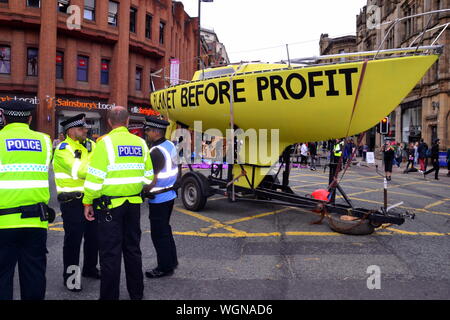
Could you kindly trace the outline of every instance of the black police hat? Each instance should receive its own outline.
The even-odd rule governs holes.
[[[153,116],[146,116],[145,119],[144,128],[147,129],[155,128],[158,129],[166,129],[169,125],[170,123],[169,122],[158,118]]]
[[[28,102],[21,100],[8,100],[10,101],[5,101],[0,103],[0,107],[3,111],[4,115],[14,117],[27,117],[31,116],[32,111],[35,109],[35,105],[32,104]]]
[[[81,127],[88,128],[88,126],[85,121],[85,116],[87,116],[83,113],[82,113],[68,119],[60,123],[63,128],[65,132],[66,131],[71,128],[77,127]]]

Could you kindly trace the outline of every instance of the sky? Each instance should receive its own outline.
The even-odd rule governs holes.
[[[367,0],[316,0],[312,1],[302,0],[215,0],[211,2],[201,2],[201,27],[215,31],[220,42],[224,44],[231,62],[250,61],[275,62],[287,59],[287,53],[286,44],[288,44],[290,59],[314,56],[319,55],[319,41],[321,33],[328,33],[331,38],[356,33],[356,17],[362,7],[367,4]],[[198,17],[198,0],[176,0],[183,3],[186,12],[192,17]]]

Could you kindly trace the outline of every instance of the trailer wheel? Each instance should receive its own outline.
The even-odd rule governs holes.
[[[185,178],[182,182],[181,187],[181,196],[184,207],[189,210],[194,211],[199,211],[203,209],[206,203],[207,198],[204,194],[201,186],[199,181],[193,176],[190,176]]]
[[[355,235],[368,235],[374,233],[374,226],[366,219],[361,222],[360,219],[352,221],[340,219],[340,215],[331,213],[329,216],[330,221],[328,222],[330,229],[336,232],[344,234]]]

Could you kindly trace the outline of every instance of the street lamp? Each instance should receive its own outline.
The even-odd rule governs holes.
[[[198,0],[198,46],[197,50],[198,66],[198,70],[200,70],[200,53],[201,43],[200,26],[201,8],[201,2],[213,2],[213,0]]]

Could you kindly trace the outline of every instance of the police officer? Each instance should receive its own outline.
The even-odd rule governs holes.
[[[63,261],[63,277],[65,286],[71,291],[77,292],[81,291],[80,278],[79,260],[81,243],[84,236],[84,258],[82,276],[100,280],[99,270],[97,269],[98,257],[97,223],[86,220],[84,216],[84,208],[82,202],[82,198],[84,191],[83,187],[87,172],[88,163],[93,153],[96,144],[87,137],[87,126],[85,120],[85,114],[79,114],[60,123],[66,135],[66,139],[57,145],[54,155],[53,166],[55,174],[55,182],[62,215],[64,232]]]
[[[145,128],[146,135],[150,143],[150,151],[155,177],[150,188],[152,196],[149,200],[149,216],[151,228],[151,236],[157,255],[157,267],[151,270],[145,272],[147,278],[157,278],[172,275],[178,264],[176,248],[170,224],[170,218],[174,204],[174,200],[177,196],[174,187],[177,180],[178,173],[176,148],[172,142],[165,139],[165,132],[169,122],[153,117],[146,117]]]
[[[0,132],[0,300],[13,300],[13,280],[16,264],[19,271],[21,299],[26,300],[41,300],[45,298],[46,282],[46,246],[48,222],[54,220],[54,212],[46,206],[50,198],[48,176],[48,170],[51,159],[52,149],[51,139],[48,135],[30,129],[31,115],[34,106],[28,102],[12,100],[0,103],[0,116],[6,125]]]
[[[344,144],[343,140],[339,139],[336,139],[336,141],[331,152],[330,159],[329,185],[330,184],[331,185],[335,177],[336,173],[336,171],[340,170],[342,165],[341,160],[342,155],[344,148]],[[335,202],[335,198],[336,194],[335,190],[336,185],[330,190],[331,194],[330,202],[333,203]]]
[[[83,199],[85,207],[85,218],[91,221],[95,219],[94,209],[98,220],[100,264],[101,272],[100,299],[105,300],[119,300],[120,277],[121,271],[121,257],[123,253],[128,293],[131,299],[138,300],[143,299],[143,287],[142,255],[140,248],[141,231],[140,224],[140,205],[142,201],[141,193],[144,184],[150,184],[153,177],[152,165],[148,147],[143,139],[130,133],[127,128],[129,120],[129,115],[126,108],[118,106],[109,111],[107,121],[112,130],[98,142],[88,168],[88,172],[84,186],[85,193]]]

